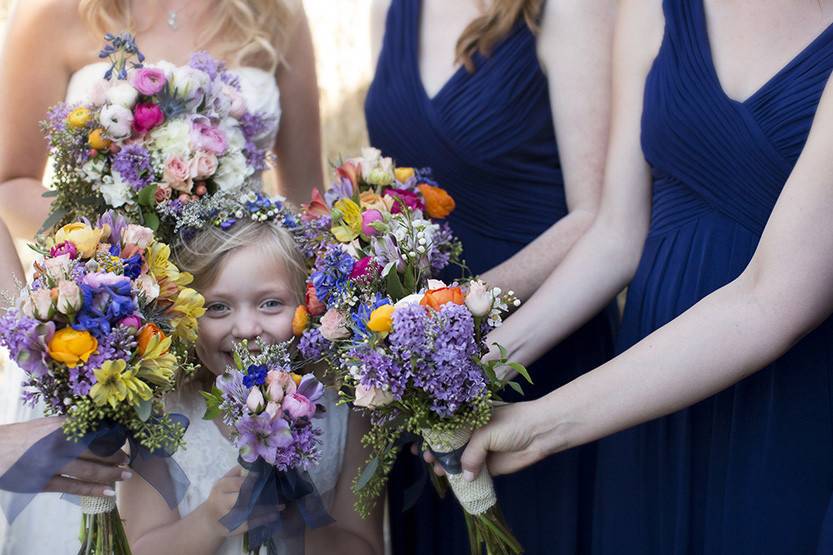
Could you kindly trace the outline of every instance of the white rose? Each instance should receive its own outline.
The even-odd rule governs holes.
[[[104,198],[106,203],[110,206],[116,208],[120,207],[126,204],[130,201],[132,191],[130,186],[122,177],[118,172],[114,171],[111,177],[106,175],[99,189]]]
[[[35,317],[41,320],[46,320],[50,317],[53,307],[50,291],[49,289],[38,289],[31,292],[31,301],[34,308],[33,312]]]
[[[44,260],[44,269],[47,276],[54,280],[60,280],[68,277],[71,268],[73,264],[69,254],[64,254],[54,257],[48,258]]]
[[[114,139],[118,140],[130,137],[133,120],[133,114],[129,109],[117,104],[110,104],[103,107],[99,116],[101,123],[108,135]]]
[[[240,152],[235,151],[221,158],[218,168],[213,178],[219,189],[224,190],[228,190],[238,188],[243,185],[247,177],[253,173],[252,169],[248,166],[244,155]]]
[[[489,314],[493,305],[494,297],[491,290],[487,288],[483,282],[478,280],[470,283],[468,292],[465,298],[465,304],[474,317],[483,317]]]
[[[372,410],[387,405],[394,401],[393,395],[388,391],[384,391],[378,388],[370,386],[368,389],[360,384],[356,386],[354,405],[360,407],[364,407]]]
[[[122,81],[117,84],[112,86],[106,90],[105,95],[106,100],[112,104],[121,106],[128,109],[133,107],[138,97],[138,91],[130,84],[126,81]]]

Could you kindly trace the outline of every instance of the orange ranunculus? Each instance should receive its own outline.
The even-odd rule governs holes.
[[[49,341],[48,346],[48,352],[51,358],[56,361],[64,364],[70,368],[74,368],[82,362],[87,362],[88,358],[98,349],[98,341],[87,331],[79,331],[70,327],[66,327],[56,332]]]
[[[445,218],[454,211],[456,205],[454,200],[444,189],[423,183],[417,186],[425,201],[426,213],[430,218],[441,219]]]
[[[304,305],[298,305],[295,311],[292,321],[292,328],[294,336],[300,337],[307,328],[310,322],[309,313]]]
[[[386,333],[390,332],[393,326],[393,318],[394,306],[390,304],[386,304],[380,306],[372,311],[367,326],[371,330],[377,333]]]
[[[420,303],[422,305],[431,308],[435,310],[439,310],[441,306],[447,303],[452,303],[460,305],[464,304],[465,300],[465,296],[461,288],[457,287],[445,287],[432,290],[426,291]]]
[[[152,323],[147,323],[138,334],[137,347],[139,354],[144,355],[147,349],[149,344],[154,337],[158,337],[160,341],[165,338],[165,334],[159,327]]]
[[[99,150],[105,150],[109,148],[112,142],[104,136],[104,129],[98,128],[90,132],[88,138],[88,142],[90,146],[94,149]]]

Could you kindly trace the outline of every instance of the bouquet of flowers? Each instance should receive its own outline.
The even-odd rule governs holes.
[[[240,451],[240,462],[248,472],[235,507],[220,521],[231,531],[248,521],[251,527],[243,538],[243,552],[257,554],[263,546],[269,554],[278,553],[273,538],[275,534],[285,538],[302,534],[305,526],[318,527],[331,522],[306,472],[319,462],[320,431],[311,421],[325,409],[317,401],[323,396],[324,386],[311,374],[301,375],[294,372],[288,342],[269,345],[258,337],[256,350],[250,349],[246,340],[235,346],[233,354],[235,365],[227,368],[224,374],[218,377],[211,393],[202,393],[206,400],[207,410],[204,418],[211,419],[221,416],[224,423],[232,429],[235,443]]]
[[[483,357],[489,350],[483,338],[518,301],[510,292],[506,294],[477,280],[450,287],[432,278],[450,263],[458,263],[462,249],[447,227],[429,219],[446,217],[454,207],[453,199],[431,179],[429,171],[395,167],[377,151],[368,148],[360,159],[349,161],[337,169],[339,180],[323,197],[315,196],[303,214],[310,253],[316,257],[308,283],[305,305],[297,308],[292,329],[300,337],[299,349],[306,360],[323,360],[334,372],[342,388],[342,400],[371,411],[372,428],[363,440],[374,452],[354,486],[359,513],[366,514],[383,488],[404,434],[413,434],[425,439],[447,471],[451,487],[463,507],[469,527],[472,553],[479,553],[484,545],[489,553],[518,553],[523,551],[499,514],[490,476],[484,471],[475,483],[464,482],[458,460],[473,430],[489,422],[492,400],[506,383],[496,378],[495,367],[508,364],[528,379],[525,368],[502,357],[486,362]]]
[[[186,203],[219,190],[236,189],[252,181],[267,165],[269,152],[255,143],[269,128],[267,116],[248,111],[237,77],[206,53],[194,53],[186,66],[178,67],[166,62],[147,65],[132,36],[126,35],[105,35],[108,43],[98,56],[111,60],[111,65],[101,80],[89,91],[88,100],[80,105],[61,103],[52,108],[42,125],[54,159],[54,190],[45,194],[55,197],[52,214],[44,225],[46,229],[85,217],[92,219],[109,209],[117,209],[133,221],[158,231],[158,237],[169,242],[173,239],[170,229]]]
[[[68,223],[36,246],[43,257],[36,263],[33,283],[22,290],[17,306],[0,317],[0,342],[26,374],[24,401],[31,404],[43,401],[47,414],[67,417],[63,429],[37,443],[0,480],[8,490],[36,492],[69,460],[80,455],[87,448],[100,455],[111,455],[128,440],[131,447],[131,466],[160,491],[174,508],[188,481],[168,456],[181,445],[186,423],[164,411],[161,398],[174,387],[180,374],[193,370],[186,361],[189,348],[196,339],[197,318],[204,313],[202,296],[187,286],[193,277],[180,271],[169,259],[170,247],[154,239],[152,229],[128,223],[125,218],[108,211],[93,226],[86,222]],[[84,521],[82,537],[84,553],[130,553],[113,498],[81,498]],[[8,517],[13,518],[23,507],[17,506]]]

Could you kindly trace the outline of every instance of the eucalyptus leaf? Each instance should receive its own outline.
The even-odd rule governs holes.
[[[55,208],[52,212],[46,219],[37,233],[42,233],[47,231],[55,226],[59,222],[67,215],[67,211],[62,208]]]
[[[146,422],[150,417],[152,410],[152,402],[149,400],[143,400],[138,403],[135,408],[137,415],[142,422]]]
[[[47,191],[43,192],[41,196],[45,198],[50,198],[57,197],[59,193],[58,190],[45,190]]]
[[[356,490],[360,490],[365,488],[375,475],[380,463],[379,457],[373,457],[363,469],[356,483]]]

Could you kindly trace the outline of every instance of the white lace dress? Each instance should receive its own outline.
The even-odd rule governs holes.
[[[214,422],[201,419],[205,409],[205,404],[195,385],[185,387],[174,400],[168,403],[169,410],[186,415],[191,422],[185,437],[187,447],[173,456],[188,476],[192,484],[179,507],[181,517],[189,514],[208,498],[213,485],[237,464],[238,451],[220,431]],[[334,490],[340,473],[347,433],[348,407],[335,405],[338,399],[335,391],[327,390],[321,401],[327,412],[313,423],[322,430],[321,462],[309,473],[318,491],[322,494],[325,506],[329,509],[332,503]],[[240,555],[242,543],[242,536],[226,539],[215,555]]]
[[[41,494],[20,514],[12,526],[5,526],[5,520],[0,514],[0,555],[52,555],[58,553],[75,553],[79,547],[80,512],[78,507],[61,499],[59,494]],[[252,67],[243,67],[232,70],[239,78],[243,96],[250,111],[264,116],[274,123],[256,138],[257,143],[264,148],[271,148],[276,137],[281,113],[279,91],[273,75],[261,69]],[[20,401],[23,372],[12,362],[5,361],[0,377],[0,424],[30,420],[43,415],[42,410],[24,406]],[[72,75],[67,87],[66,101],[70,103],[82,101],[97,79],[104,75],[108,64],[102,62],[84,66]],[[200,478],[191,475],[192,484],[199,486]],[[45,523],[49,524],[45,533]],[[47,167],[47,181],[49,172]]]

